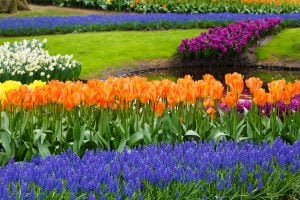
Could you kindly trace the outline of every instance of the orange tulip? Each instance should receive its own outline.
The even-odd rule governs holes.
[[[264,89],[260,88],[261,89],[257,89],[254,93],[254,95],[253,99],[254,103],[260,106],[262,106],[266,104],[267,103],[272,103],[272,101],[270,93],[266,93]]]
[[[28,110],[31,110],[32,109],[34,105],[33,106],[33,101],[34,101],[31,94],[30,93],[29,91],[27,95],[26,94],[23,100],[23,107]]]
[[[230,74],[226,74],[225,77],[225,83],[229,86],[231,90],[238,94],[241,94],[243,90],[244,85],[243,76],[240,74],[235,72],[235,73]]]
[[[203,99],[207,97],[209,94],[209,84],[206,82],[202,80],[200,80],[196,82],[196,89],[199,97]]]
[[[208,82],[206,83],[210,83],[216,81],[216,80],[213,76],[209,74],[205,74],[204,76],[203,74],[203,81]]]
[[[236,106],[238,102],[239,96],[240,95],[238,95],[233,91],[231,91],[227,93],[225,97],[225,98],[222,99],[223,103],[229,108]]]
[[[208,98],[203,102],[203,106],[207,108],[209,107],[213,107],[214,105],[214,101],[212,99]]]
[[[175,107],[182,103],[194,104],[199,100],[203,101],[203,107],[208,108],[213,107],[215,103],[221,100],[229,107],[235,106],[239,98],[243,88],[243,77],[237,73],[225,75],[226,84],[230,87],[230,91],[223,97],[224,86],[211,75],[207,74],[203,76],[203,80],[194,81],[191,76],[186,76],[182,79],[178,79],[176,83],[168,80],[156,81],[149,81],[145,78],[137,77],[133,77],[119,78],[111,77],[104,81],[98,80],[90,80],[85,84],[79,81],[75,82],[67,81],[65,83],[57,81],[51,81],[46,85],[30,89],[28,86],[21,86],[17,89],[10,90],[5,94],[5,98],[1,103],[3,108],[16,107],[28,109],[32,109],[38,106],[43,106],[50,103],[57,104],[62,104],[66,109],[70,110],[80,105],[89,106],[98,106],[101,108],[111,108],[115,109],[119,108],[124,109],[135,108],[136,103],[156,105],[152,108],[160,113],[161,108],[167,104],[170,109]],[[261,87],[262,83],[260,79],[253,77],[245,81],[247,86],[253,94],[253,101],[259,105],[263,105],[267,102],[272,103],[278,101],[290,102],[291,98],[300,93],[300,80],[293,83],[286,83],[284,80],[274,81],[268,84],[270,93],[266,93]]]
[[[287,83],[286,88],[286,90],[291,98],[292,98],[296,95],[300,93],[300,87],[297,86],[297,82],[292,83],[288,82],[290,83]],[[300,83],[299,80],[298,82]]]
[[[213,83],[212,81],[210,86],[209,84],[209,94],[210,98],[214,99],[212,100],[217,100],[221,99],[221,98],[223,94],[224,88],[221,82],[217,81],[213,81]]]
[[[162,116],[164,114],[165,110],[165,103],[161,102],[158,102],[155,106],[154,111],[155,109],[155,113],[159,116]]]
[[[283,91],[281,95],[281,99],[286,105],[290,103],[291,99],[291,97],[288,91],[286,90],[284,91]]]
[[[294,82],[293,85],[295,92],[294,96],[298,94],[300,94],[300,80],[298,80]]]
[[[69,96],[65,98],[64,97],[63,104],[68,110],[72,110],[75,107],[79,105],[81,101],[80,96],[81,95],[77,92],[73,92],[75,93],[70,94],[70,96]]]
[[[269,91],[271,94],[273,102],[277,102],[282,100],[282,94],[286,87],[286,81],[284,80],[276,80],[274,81],[273,81],[269,83],[268,84]]]
[[[171,109],[176,106],[179,102],[179,98],[177,94],[178,93],[172,92],[170,92],[167,97],[168,108],[169,107]]]
[[[248,79],[245,82],[247,87],[250,89],[250,93],[253,94],[255,91],[256,90],[262,87],[263,83],[260,78],[252,77]]]
[[[33,102],[32,103],[34,106],[43,105],[43,106],[47,104],[48,102],[49,97],[48,95],[43,88],[38,88],[32,91],[32,98]]]
[[[214,115],[216,111],[213,107],[209,107],[207,110],[207,114],[211,116],[211,119],[214,119],[215,116]]]

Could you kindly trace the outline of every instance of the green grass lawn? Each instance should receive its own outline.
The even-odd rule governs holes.
[[[27,37],[0,38],[0,43],[7,41],[12,41],[37,38],[42,39],[47,38],[48,42],[46,47],[52,55],[59,54],[73,54],[75,59],[81,62],[83,65],[81,76],[83,79],[99,77],[103,71],[109,68],[117,68],[134,65],[138,61],[148,61],[158,59],[170,59],[176,52],[176,48],[183,38],[193,38],[206,29],[192,29],[190,30],[175,30],[143,32],[127,32],[123,31],[109,32],[85,33],[58,35]],[[300,56],[300,28],[296,29],[287,29],[275,36],[266,46],[260,47],[257,51],[257,55],[259,59],[274,59],[278,58],[299,60]]]
[[[272,59],[276,60],[280,59],[289,60],[299,60],[300,58],[300,28],[296,28],[292,29],[286,29],[281,32],[275,36],[273,38],[268,44],[257,49],[256,54],[257,58],[260,60],[268,60]]]
[[[125,65],[131,65],[138,61],[166,58],[171,58],[176,52],[177,47],[183,38],[189,38],[197,36],[201,32],[206,30],[194,29],[189,30],[171,30],[163,31],[141,32],[108,32],[86,33],[59,35],[32,37],[25,37],[27,39],[37,38],[42,39],[47,38],[48,41],[46,46],[51,55],[58,54],[73,54],[75,59],[79,61],[83,64],[83,70],[82,68],[81,78],[90,78],[97,77],[106,69],[110,67],[122,67]],[[0,38],[0,42],[1,44],[6,41],[15,41],[24,39],[24,37],[16,37],[18,38]]]

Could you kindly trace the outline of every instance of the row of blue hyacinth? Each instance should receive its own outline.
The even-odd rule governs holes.
[[[125,30],[142,30],[157,29],[180,28],[205,28],[220,25],[225,25],[231,22],[239,20],[253,20],[269,18],[280,18],[283,22],[283,26],[294,27],[300,26],[300,13],[280,14],[245,14],[223,13],[190,14],[130,14],[125,14],[101,15],[79,16],[74,16],[62,17],[58,16],[38,17],[12,18],[8,18],[0,19],[0,35],[7,36],[35,35],[59,33],[81,32],[96,31]]]
[[[254,144],[250,141],[238,143],[231,141],[222,141],[217,144],[213,142],[196,143],[192,141],[174,145],[165,144],[148,146],[122,152],[110,151],[93,152],[88,150],[81,159],[70,151],[57,156],[49,156],[45,158],[34,158],[29,162],[15,163],[11,161],[7,166],[0,168],[0,199],[86,199],[180,199],[184,198],[189,199],[221,199],[270,198],[277,199],[282,197],[299,195],[300,181],[300,141],[292,145],[285,143],[278,138],[273,144],[264,143],[260,144]]]

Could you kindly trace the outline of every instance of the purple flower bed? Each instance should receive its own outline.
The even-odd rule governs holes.
[[[282,187],[292,189],[300,178],[300,141],[290,145],[277,138],[272,145],[265,143],[257,145],[250,142],[237,143],[230,141],[222,141],[221,143],[207,142],[202,143],[188,142],[173,146],[168,144],[154,145],[122,152],[110,151],[95,152],[89,151],[81,158],[69,151],[57,156],[49,156],[45,158],[35,158],[30,162],[15,163],[11,162],[5,167],[0,168],[0,199],[14,199],[20,196],[20,199],[49,198],[53,199],[61,197],[65,199],[73,199],[77,197],[93,199],[97,198],[104,199],[121,199],[127,197],[135,199],[146,199],[150,196],[156,199],[160,194],[162,199],[171,199],[187,197],[207,198],[224,197],[247,197],[254,195],[261,197],[265,194],[283,195]],[[195,194],[190,194],[189,189],[197,187]],[[160,193],[156,191],[170,191]],[[291,190],[285,190],[287,194]]]
[[[280,24],[281,20],[278,18],[274,18],[272,19],[267,19],[248,21],[240,21],[231,24],[226,27],[218,27],[209,29],[208,33],[204,32],[197,37],[190,40],[186,39],[182,40],[181,44],[179,45],[178,50],[179,54],[186,58],[190,58],[194,59],[201,58],[214,57],[221,58],[221,57],[237,55],[241,53],[245,47],[262,36],[272,31]]]
[[[280,18],[288,26],[292,27],[299,26],[300,17],[300,13],[282,14],[245,14],[223,13],[207,13],[205,14],[125,14],[103,15],[77,16],[65,16],[29,17],[17,18],[13,17],[0,19],[0,35],[8,36],[21,35],[37,35],[42,34],[65,33],[74,32],[95,31],[118,30],[143,30],[156,29],[179,28],[192,28],[201,27],[205,28],[217,25],[224,25],[234,21],[243,20],[254,20],[268,18]]]

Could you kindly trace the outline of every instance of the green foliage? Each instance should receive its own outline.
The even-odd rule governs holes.
[[[39,154],[43,156],[51,154],[58,154],[65,150],[72,148],[77,154],[82,155],[86,149],[117,149],[121,151],[125,148],[130,148],[140,145],[144,145],[155,144],[163,142],[171,143],[182,142],[188,140],[214,140],[219,141],[225,138],[237,141],[248,139],[258,142],[266,141],[273,142],[278,136],[291,143],[300,140],[300,116],[299,112],[291,112],[281,118],[278,117],[276,108],[272,111],[270,117],[259,113],[256,107],[252,107],[250,111],[246,110],[242,114],[233,109],[229,112],[224,112],[220,109],[217,115],[213,120],[199,104],[194,105],[188,104],[184,104],[169,110],[161,117],[156,115],[149,104],[140,107],[139,103],[129,106],[136,109],[118,109],[80,106],[70,111],[65,109],[60,104],[47,105],[30,111],[16,109],[14,112],[1,112],[1,125],[0,129],[1,135],[0,142],[2,151],[0,155],[1,164],[5,164],[13,157],[17,160],[30,159],[31,157]],[[141,109],[143,112],[136,112]]]
[[[216,2],[208,0],[204,1],[167,1],[163,0],[153,1],[146,1],[124,0],[51,0],[53,1],[45,0],[32,0],[33,3],[40,4],[53,4],[58,6],[86,8],[94,8],[104,10],[127,11],[131,11],[143,13],[170,13],[168,12],[177,13],[203,13],[216,12],[251,13],[286,13],[295,12],[299,11],[299,4],[291,4],[285,3],[280,5],[276,5],[273,3],[268,4],[266,3],[255,3],[255,2],[248,4],[243,3],[240,1],[223,1],[223,0]]]
[[[221,111],[218,119],[213,121],[212,126],[214,127],[212,132],[208,139],[214,139],[218,141],[225,139],[230,139],[236,141],[241,141],[246,139],[250,139],[256,142],[260,142],[264,141],[273,142],[275,138],[280,137],[289,142],[294,143],[300,139],[300,116],[298,112],[291,112],[285,116],[283,116],[283,121],[278,115],[278,110],[274,108],[271,112],[270,116],[268,116],[259,112],[256,106],[253,106],[250,111],[245,109],[243,114],[241,114],[234,109],[227,113]]]
[[[239,1],[220,1],[216,3],[211,1],[189,2],[180,2],[176,1],[170,2],[165,2],[160,1],[153,3],[149,2],[136,4],[134,6],[134,11],[144,13],[163,13],[161,12],[167,13],[171,12],[172,13],[220,13],[224,12],[239,13],[246,13],[244,14],[253,13],[284,13],[297,12],[299,9],[299,5],[293,4],[283,4],[279,6],[275,6],[274,4],[263,4],[257,3],[246,4]]]
[[[227,189],[218,190],[216,182],[210,183],[204,181],[185,183],[179,183],[173,182],[166,187],[161,189],[157,186],[153,186],[149,184],[145,183],[147,190],[143,191],[143,195],[144,199],[153,199],[149,197],[156,197],[160,199],[203,199],[230,199],[245,199],[274,199],[287,198],[287,193],[292,197],[297,197],[297,192],[293,191],[299,188],[299,183],[300,177],[299,173],[297,174],[291,175],[283,182],[280,178],[281,174],[282,174],[281,170],[275,169],[272,174],[265,174],[263,178],[266,182],[264,184],[264,188],[260,190],[255,189],[253,193],[249,194],[246,186],[242,187],[242,191],[236,191],[236,187],[226,188]],[[221,177],[225,177],[226,173],[221,171],[218,175]],[[239,178],[240,174],[236,173],[236,183],[240,182]],[[249,182],[256,182],[254,177],[249,177]],[[138,195],[135,195],[135,199],[137,199]],[[237,173],[238,171],[241,169],[237,169]]]

